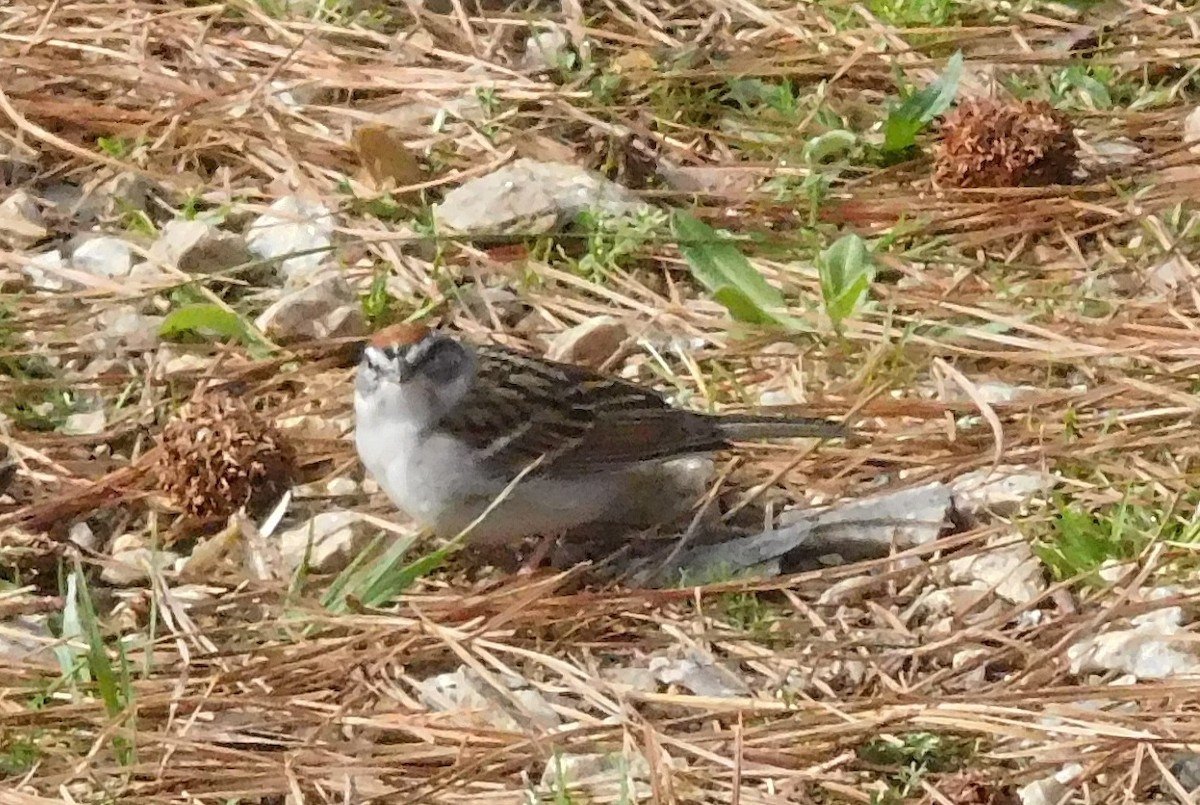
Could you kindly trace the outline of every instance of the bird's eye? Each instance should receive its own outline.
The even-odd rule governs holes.
[[[447,340],[432,344],[421,359],[419,365],[420,371],[436,383],[441,384],[448,383],[453,380],[460,374],[465,356],[460,346],[452,341]]]

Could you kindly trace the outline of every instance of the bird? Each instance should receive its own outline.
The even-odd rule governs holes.
[[[761,414],[708,414],[676,407],[654,389],[576,365],[493,344],[472,343],[446,330],[405,322],[378,330],[364,346],[355,375],[355,448],[364,466],[391,502],[412,520],[442,539],[459,537],[474,546],[509,547],[531,536],[559,536],[591,523],[620,523],[626,497],[639,491],[631,485],[646,482],[636,470],[678,458],[717,451],[746,440],[804,437],[835,438],[847,435],[844,427],[833,420]]]

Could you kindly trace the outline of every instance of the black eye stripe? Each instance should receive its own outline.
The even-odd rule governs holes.
[[[415,367],[425,364],[436,356],[444,353],[448,350],[453,350],[457,347],[452,341],[439,339],[421,341],[409,348],[407,355],[408,361]]]

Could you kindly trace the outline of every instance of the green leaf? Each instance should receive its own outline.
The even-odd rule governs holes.
[[[75,559],[73,576],[75,580],[74,591],[81,635],[87,644],[87,665],[108,715],[114,717],[124,714],[133,702],[133,694],[128,673],[128,667],[121,640],[116,640],[116,649],[121,660],[121,673],[117,672],[110,659],[102,630],[102,625],[95,609],[81,564]],[[117,734],[111,738],[119,763],[126,765],[135,761],[134,748],[124,736]]]
[[[271,346],[258,331],[237,314],[213,303],[196,303],[185,305],[171,312],[160,325],[159,337],[170,338],[189,333],[205,338],[235,338],[248,347],[253,357],[261,357],[271,352]]]
[[[365,575],[359,599],[365,606],[372,607],[383,605],[408,588],[420,575],[412,572],[413,563],[405,561],[416,538],[407,537],[397,540],[379,560],[371,566],[370,572]]]
[[[164,338],[186,333],[194,333],[207,336],[212,335],[228,338],[242,338],[247,328],[239,316],[215,304],[205,303],[198,303],[184,306],[170,313],[160,326],[159,335]]]
[[[77,562],[75,567],[77,603],[83,635],[88,645],[88,666],[95,679],[101,697],[110,716],[119,714],[124,707],[124,696],[108,654],[96,613],[93,607],[85,576]]]
[[[840,328],[841,322],[852,315],[866,297],[874,277],[874,264],[866,244],[858,235],[847,233],[818,256],[817,264],[825,310],[835,327]]]
[[[61,634],[62,640],[52,648],[59,665],[63,679],[74,692],[77,683],[88,683],[92,680],[86,664],[80,661],[87,653],[76,646],[86,637],[81,620],[78,587],[78,578],[73,574],[66,577],[66,592],[61,625]]]
[[[932,121],[948,109],[956,96],[963,67],[962,51],[957,51],[948,61],[945,72],[935,81],[925,88],[914,93],[900,104],[892,108],[885,123],[885,136],[883,148],[884,153],[893,153],[907,149],[915,144],[916,135]]]
[[[672,215],[671,225],[681,253],[688,263],[694,277],[713,295],[714,299],[727,308],[735,320],[757,324],[775,323],[799,330],[803,325],[783,312],[785,304],[782,294],[765,280],[735,244],[689,213],[677,210]]]
[[[763,325],[769,325],[775,322],[773,317],[758,307],[753,300],[738,288],[731,286],[725,286],[713,292],[713,298],[728,310],[735,320],[748,323]]]
[[[381,533],[336,578],[322,599],[324,605],[334,613],[348,612],[350,599],[354,599],[363,605],[372,607],[384,604],[408,588],[418,579],[440,566],[455,547],[447,545],[413,561],[406,561],[415,541],[415,536],[396,540],[389,534]],[[384,551],[378,551],[390,541],[391,545]]]
[[[378,554],[379,550],[391,536],[381,531],[372,540],[337,576],[322,597],[322,604],[335,613],[346,612],[347,597],[355,593],[353,584]]]
[[[810,165],[823,163],[827,160],[845,155],[857,143],[857,136],[852,132],[841,129],[826,132],[808,141],[803,149],[803,160]]]

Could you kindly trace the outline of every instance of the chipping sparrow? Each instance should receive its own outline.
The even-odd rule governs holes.
[[[493,547],[528,535],[555,535],[594,521],[621,523],[622,501],[637,483],[635,469],[654,462],[726,448],[732,441],[779,437],[834,437],[844,435],[842,427],[827,420],[747,415],[708,415],[671,407],[658,392],[578,367],[493,346],[474,346],[419,325],[397,325],[378,332],[366,347],[358,367],[355,398],[357,454],[395,506],[442,537],[454,536],[474,521],[531,462],[542,459],[466,537],[470,543]]]

